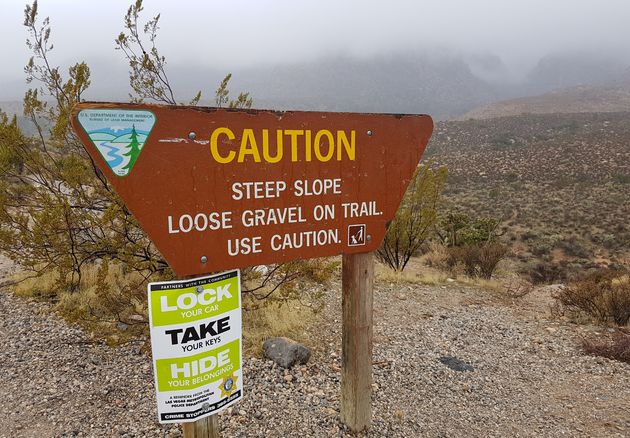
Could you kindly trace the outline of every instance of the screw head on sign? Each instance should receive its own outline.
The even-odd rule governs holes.
[[[196,289],[196,291],[198,294],[203,293],[204,289],[203,286],[197,286]]]
[[[205,264],[207,262],[207,258],[205,255],[201,257],[201,263]]]
[[[371,235],[367,235],[366,237],[367,241],[371,241],[372,240],[372,236]]]
[[[370,130],[368,130],[367,133],[368,136],[372,136],[373,132]]]
[[[196,138],[196,134],[195,132],[191,132],[188,134],[188,138],[192,140],[195,140]]]

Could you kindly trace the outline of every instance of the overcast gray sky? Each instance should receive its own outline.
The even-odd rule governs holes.
[[[310,60],[322,55],[348,54],[362,56],[414,49],[431,49],[438,52],[494,54],[502,58],[510,70],[524,71],[546,54],[569,50],[616,52],[624,61],[630,59],[630,0],[438,0],[430,1],[392,0],[214,0],[204,1],[182,0],[145,0],[145,17],[162,12],[159,46],[172,64],[205,65],[227,70],[263,63],[280,63]],[[113,40],[122,28],[122,19],[131,0],[40,0],[40,17],[50,16],[53,28],[54,62],[63,66],[84,59],[92,64],[105,61],[125,69],[120,53],[114,51]],[[22,70],[29,56],[24,44],[26,32],[22,24],[25,1],[21,0],[0,0],[2,11],[0,18],[1,57],[0,84],[2,88],[23,77]]]

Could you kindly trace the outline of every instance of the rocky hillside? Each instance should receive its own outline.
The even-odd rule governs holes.
[[[609,112],[619,112],[630,111],[630,86],[611,86],[607,87],[585,86],[579,86],[547,93],[539,96],[527,97],[497,102],[482,106],[466,113],[459,119],[463,120],[474,119],[489,119],[499,117],[524,115],[529,114],[584,113]]]
[[[538,262],[562,263],[575,269],[591,264],[624,264],[630,266],[630,201],[630,112],[604,113],[528,115],[479,120],[438,123],[426,156],[449,167],[450,177],[446,197],[450,208],[478,215],[491,216],[502,220],[506,238],[512,245],[516,256],[526,270]]]

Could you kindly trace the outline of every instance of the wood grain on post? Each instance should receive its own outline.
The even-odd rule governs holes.
[[[218,418],[217,414],[215,414],[196,421],[195,422],[183,423],[183,432],[184,438],[220,438],[220,433]]]
[[[373,308],[373,287],[374,267],[373,252],[357,254],[343,254],[342,265],[342,303],[343,315],[341,384],[342,388],[341,401],[341,419],[352,431],[361,431],[369,428],[371,421],[372,352]]]

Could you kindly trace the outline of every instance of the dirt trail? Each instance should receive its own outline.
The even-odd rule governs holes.
[[[531,296],[510,303],[490,293],[454,283],[443,286],[428,286],[377,282],[375,293],[374,393],[373,401],[374,421],[369,437],[520,436],[630,436],[630,365],[582,355],[576,346],[583,327],[552,319],[548,311],[549,289],[541,289]],[[0,399],[0,437],[17,437],[124,436],[131,437],[180,436],[179,428],[159,426],[156,421],[151,365],[135,344],[115,349],[91,341],[89,336],[51,313],[47,305],[10,296],[4,291],[0,292]],[[220,416],[224,437],[308,437],[351,436],[338,421],[340,362],[340,307],[339,284],[332,284],[328,292],[330,298],[321,325],[316,328],[320,344],[308,365],[285,372],[264,359],[248,358],[244,366],[246,392],[244,400]],[[473,370],[456,372],[445,364],[459,361]]]

